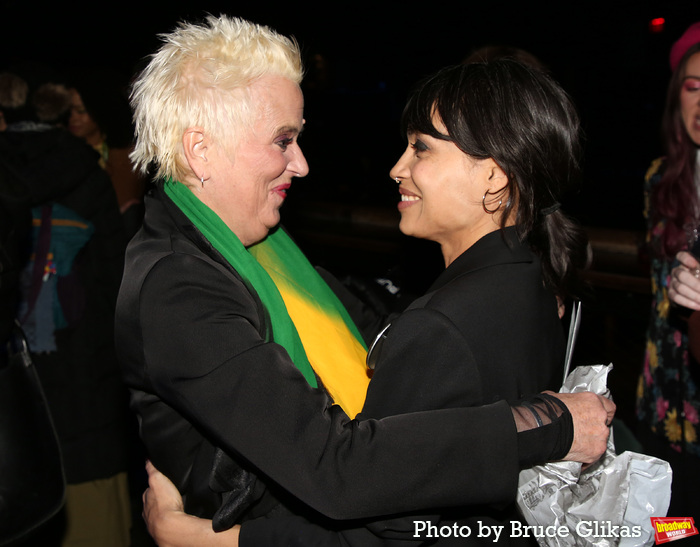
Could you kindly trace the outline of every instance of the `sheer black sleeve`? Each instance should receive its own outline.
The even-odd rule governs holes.
[[[565,404],[557,398],[549,394],[542,393],[535,396],[522,400],[515,406],[511,407],[517,430],[520,469],[526,468],[549,461],[561,460],[569,451],[573,441],[573,422],[571,414]]]

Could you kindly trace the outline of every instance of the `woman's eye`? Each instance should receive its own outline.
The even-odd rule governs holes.
[[[284,151],[286,150],[288,146],[292,144],[295,140],[293,138],[287,137],[288,138],[283,138],[276,141],[276,144]]]
[[[416,153],[424,152],[424,151],[428,150],[428,147],[420,140],[416,139],[414,142],[410,143],[410,145]]]
[[[700,90],[700,80],[689,80],[684,83],[683,87],[685,91],[691,92]]]

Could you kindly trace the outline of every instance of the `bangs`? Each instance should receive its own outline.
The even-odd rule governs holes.
[[[421,133],[441,140],[452,141],[451,136],[440,132],[435,128],[433,121],[434,115],[438,115],[445,125],[443,116],[440,111],[440,105],[442,101],[441,92],[444,87],[437,75],[419,84],[409,98],[402,115],[401,124],[404,135],[412,133]]]

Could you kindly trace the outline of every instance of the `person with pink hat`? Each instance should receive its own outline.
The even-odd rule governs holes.
[[[652,162],[645,179],[645,212],[653,294],[643,370],[638,383],[636,412],[640,422],[639,437],[646,451],[670,462],[674,472],[672,497],[668,515],[700,517],[700,390],[700,351],[696,351],[692,331],[694,315],[689,322],[687,306],[696,309],[687,297],[678,299],[678,270],[671,276],[672,268],[677,265],[676,256],[687,266],[684,275],[697,282],[692,273],[700,271],[700,264],[688,253],[700,251],[698,236],[700,223],[700,22],[695,22],[673,45],[670,52],[671,75],[662,122],[662,136],[667,155]],[[671,298],[680,303],[680,307],[671,305]],[[687,296],[693,293],[690,289],[682,289]]]

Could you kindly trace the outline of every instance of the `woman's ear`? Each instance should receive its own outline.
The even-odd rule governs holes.
[[[483,198],[481,203],[485,213],[492,215],[495,221],[500,217],[500,213],[496,215],[503,203],[507,203],[509,197],[509,193],[508,177],[498,164],[492,158],[488,158],[480,162],[481,178],[484,190]]]
[[[499,195],[507,189],[508,185],[508,177],[501,167],[491,158],[487,158],[484,162],[487,162],[485,166],[489,190],[490,195]]]
[[[208,156],[210,144],[210,140],[202,128],[197,127],[193,127],[187,129],[183,135],[183,139],[182,143],[186,160],[190,168],[198,179],[209,179],[208,168]]]

